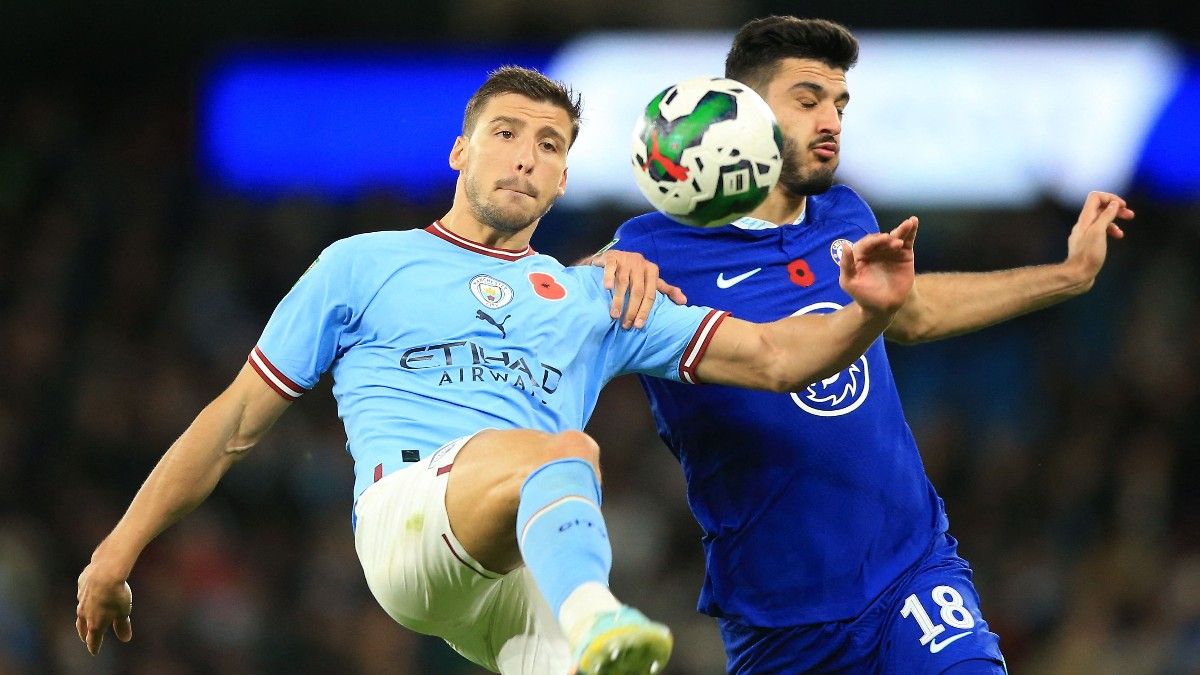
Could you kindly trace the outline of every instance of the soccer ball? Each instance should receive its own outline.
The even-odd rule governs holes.
[[[777,121],[765,101],[748,86],[732,79],[703,77],[691,79],[666,88],[651,100],[635,127],[632,142],[632,166],[639,189],[657,210],[682,223],[699,227],[710,227],[729,223],[760,205],[778,180],[781,171],[783,140]]]

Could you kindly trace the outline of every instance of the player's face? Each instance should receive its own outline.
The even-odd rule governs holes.
[[[779,186],[795,196],[817,194],[826,190],[832,185],[840,154],[841,115],[849,100],[845,71],[812,59],[784,58],[766,88],[765,99],[776,115],[785,139],[784,159]]]
[[[461,171],[466,195],[473,213],[480,222],[500,232],[514,233],[526,228],[548,212],[554,201],[565,192],[566,180],[566,161],[571,123],[567,111],[554,104],[534,101],[522,95],[510,93],[494,96],[486,103],[469,138],[459,138],[451,155],[451,166]]]

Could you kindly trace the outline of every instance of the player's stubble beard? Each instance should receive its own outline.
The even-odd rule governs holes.
[[[837,163],[836,159],[821,163],[811,169],[805,169],[802,155],[807,149],[801,150],[799,143],[789,137],[785,137],[784,142],[783,162],[778,186],[793,196],[800,197],[823,193],[833,185]],[[816,140],[813,145],[833,139],[829,137]]]
[[[527,228],[547,213],[553,205],[554,199],[550,199],[543,207],[539,207],[532,216],[527,213],[514,212],[487,200],[482,193],[479,183],[469,170],[464,177],[465,192],[472,211],[478,221],[499,232],[510,235],[517,233]],[[494,188],[516,189],[531,195],[537,201],[538,191],[530,183],[521,181],[517,178],[511,176],[495,182]]]

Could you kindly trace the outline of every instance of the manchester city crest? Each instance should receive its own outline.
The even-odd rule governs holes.
[[[485,306],[491,309],[496,309],[508,304],[513,298],[513,289],[508,284],[489,275],[480,274],[472,278],[469,283],[472,294]]]

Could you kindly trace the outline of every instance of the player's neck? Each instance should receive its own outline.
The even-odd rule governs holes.
[[[454,234],[475,243],[492,248],[516,251],[523,250],[528,246],[538,221],[534,221],[530,225],[515,233],[502,232],[480,221],[466,208],[462,208],[456,203],[440,220],[441,225]]]
[[[797,197],[790,195],[777,187],[769,193],[765,201],[747,216],[779,225],[787,225],[795,222],[804,211],[806,203],[806,196]]]

